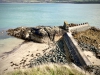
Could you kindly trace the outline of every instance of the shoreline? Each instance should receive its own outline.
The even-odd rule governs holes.
[[[31,3],[37,4],[35,3],[39,4],[43,4],[45,3],[49,4],[54,3],[58,3],[71,4],[100,4],[100,2],[1,2],[0,4],[33,4]]]
[[[53,41],[48,41],[48,43],[46,43],[40,42],[42,43],[33,42],[32,40],[28,42],[25,42],[21,40],[17,39],[12,40],[12,38],[11,37],[9,41],[8,42],[8,43],[4,42],[9,45],[8,46],[8,47],[13,45],[14,43],[13,49],[12,47],[8,48],[10,49],[7,53],[6,51],[2,57],[0,57],[1,66],[0,64],[0,70],[2,73],[6,71],[6,72],[15,70],[16,69],[22,69],[29,68],[39,65],[43,65],[41,64],[49,62],[51,61],[55,63],[62,63],[60,64],[65,63],[63,64],[70,62],[67,59],[64,49],[64,47],[63,42],[65,41],[59,41],[64,39],[60,38],[56,41],[52,40]],[[66,22],[65,21],[63,26],[58,26],[60,27],[58,28],[54,27],[56,29],[52,29],[52,27],[49,29],[49,27],[43,27],[45,28],[43,29],[51,30],[49,31],[48,32],[50,38],[51,33],[52,32],[50,31],[57,30],[58,33],[58,31],[62,32],[61,31],[59,28],[62,28],[62,30],[65,30],[65,33],[69,33],[70,32],[71,37],[69,38],[72,38],[72,32],[76,32],[75,31],[78,33],[79,32],[86,31],[92,28],[94,30],[88,23],[74,24],[73,23],[69,24]],[[34,38],[40,39],[36,37],[41,36],[39,33],[40,32],[43,32],[44,35],[44,31],[37,31],[37,33],[38,34],[34,33],[39,29],[33,28],[28,29],[28,27],[24,29],[23,27],[19,27],[15,29],[9,29],[7,32],[9,31],[9,34],[14,33],[13,34],[15,35],[10,35],[15,37],[16,37],[15,33],[12,32],[15,32],[15,30],[17,34],[17,30],[20,34],[19,38],[22,39],[24,38],[20,38],[20,36],[24,36],[28,35],[26,33],[21,35],[22,31],[31,32],[28,34],[33,33],[35,34],[31,34],[33,35],[31,36],[38,35]],[[87,55],[85,56],[91,61],[89,62],[95,63],[92,61],[96,60],[95,64],[91,66],[97,65],[98,65],[98,61],[99,60],[95,59],[94,55],[90,53],[87,51],[82,51],[81,47],[78,52],[82,55],[83,55],[82,59],[83,57],[84,59],[84,55],[83,54]],[[77,42],[78,44],[77,40],[74,44],[78,50],[78,47],[80,45],[75,43]],[[75,60],[72,61],[73,56],[72,58],[70,57],[71,58],[71,62],[74,63],[75,63],[74,61],[78,62]],[[73,39],[71,39],[74,43],[75,38],[73,36]],[[89,65],[87,64],[85,65],[87,67],[92,65],[91,64]],[[6,50],[6,47],[8,51],[8,49],[5,45],[5,49],[1,49],[3,50]],[[1,45],[2,47],[3,45],[0,41]],[[91,56],[94,59],[90,59]],[[81,67],[85,67],[84,66],[83,64]],[[84,61],[87,63],[88,63],[88,61]],[[32,38],[30,37],[28,38],[30,39]],[[17,40],[19,40],[19,44],[18,42]],[[53,40],[55,37],[54,35],[54,37]],[[26,40],[28,39],[23,39]],[[15,43],[16,40],[16,45]],[[58,60],[59,57],[59,62]],[[52,33],[54,33],[53,31]],[[27,38],[29,37],[25,37]],[[9,43],[10,41],[10,45]],[[81,54],[80,52],[81,50]],[[63,35],[62,36],[63,38]],[[18,39],[18,36],[17,37]],[[6,66],[3,66],[4,65]],[[78,66],[79,67],[81,66]]]
[[[0,56],[4,55],[3,54],[3,53],[11,51],[15,48],[20,44],[24,41],[23,40],[14,38],[8,38],[4,39],[0,39]]]

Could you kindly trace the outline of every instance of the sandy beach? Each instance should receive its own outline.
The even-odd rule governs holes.
[[[34,57],[32,56],[36,57],[36,54],[39,53],[42,55],[43,55],[43,51],[41,51],[48,48],[48,50],[51,50],[47,47],[50,47],[46,44],[36,43],[32,42],[28,42],[21,45],[21,46],[12,52],[7,52],[3,55],[5,56],[0,57],[0,73],[1,75],[6,72],[11,71],[15,70],[13,69],[18,69],[20,66],[20,68],[24,66],[24,68],[26,68],[28,67],[24,65],[31,63],[29,61]],[[27,62],[23,65],[19,64],[21,63],[21,60],[25,60]],[[12,65],[12,63],[14,64],[16,65]],[[21,44],[21,41],[20,42]]]
[[[15,38],[8,38],[6,39],[1,39],[0,42],[0,57],[4,52],[8,52],[12,50],[24,41],[24,40],[19,39]]]
[[[95,54],[94,53],[90,51],[84,51],[86,50],[83,51],[84,53],[92,64],[93,65],[100,65],[100,59],[96,58]]]
[[[0,40],[0,75],[1,75],[8,72],[18,69],[24,69],[29,68],[30,62],[31,61],[35,59],[33,58],[37,59],[39,56],[39,55],[43,56],[45,52],[47,53],[51,50],[53,49],[51,48],[55,48],[55,45],[52,45],[51,42],[44,44],[46,43],[41,43],[31,42],[33,41],[27,42],[27,41],[15,38],[6,38],[8,39],[4,39]],[[58,41],[61,36],[57,36],[55,39],[55,41]],[[60,52],[56,54],[60,55],[59,54]]]

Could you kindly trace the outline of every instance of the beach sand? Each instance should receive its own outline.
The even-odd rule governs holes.
[[[26,68],[28,67],[24,67],[25,65],[30,64],[30,60],[34,59],[32,58],[34,57],[39,58],[35,55],[38,54],[39,54],[43,55],[45,48],[47,53],[48,52],[53,48],[54,48],[54,46],[50,48],[50,45],[43,43],[30,42],[26,42],[26,41],[20,39],[14,38],[10,37],[12,38],[1,39],[0,42],[0,75],[1,75],[8,72],[15,70],[15,69],[19,69],[20,66],[20,69]],[[55,41],[58,41],[61,36],[59,36],[55,38]],[[26,61],[24,65],[20,64],[22,61],[23,60],[24,60]]]
[[[92,64],[93,65],[100,65],[100,59],[96,58],[95,54],[94,53],[90,51],[84,51],[86,50],[83,51],[84,53]]]
[[[23,69],[23,65],[25,70],[25,68],[27,68],[27,66],[25,66],[25,65],[31,63],[29,61],[34,57],[32,56],[36,57],[36,54],[39,53],[42,55],[43,55],[43,50],[46,49],[51,50],[49,47],[48,49],[49,45],[47,44],[38,43],[30,42],[26,42],[24,43],[17,48],[11,51],[5,53],[4,56],[0,57],[0,75],[1,75],[7,72],[13,71],[15,69],[19,69],[19,68]],[[24,65],[23,64],[20,65],[20,64],[22,60],[25,60],[26,61]],[[16,45],[13,45],[15,41],[12,42],[13,47],[8,48],[10,51],[11,49],[12,48]],[[1,48],[3,49],[7,49],[7,46],[6,48]],[[20,43],[23,41],[18,42]],[[19,43],[15,44],[18,45],[18,44]],[[11,43],[10,40],[9,42]],[[5,50],[7,51],[9,50]],[[16,65],[13,65],[14,64]]]

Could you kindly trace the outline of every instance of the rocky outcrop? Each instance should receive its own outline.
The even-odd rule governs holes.
[[[82,49],[83,50],[89,50],[95,53],[96,55],[96,56],[100,58],[100,54],[99,56],[100,52],[100,29],[94,28],[96,27],[91,27],[91,28],[85,31],[79,32],[73,32],[72,34],[77,41],[80,46]]]
[[[42,43],[49,43],[51,41],[55,41],[56,39],[56,37],[61,36],[64,34],[64,33],[69,31],[69,26],[70,28],[73,27],[77,27],[78,26],[87,24],[88,23],[84,23],[77,25],[79,24],[75,24],[73,23],[69,24],[65,21],[63,26],[56,26],[52,27],[48,26],[44,26],[30,27],[19,27],[14,29],[10,29],[7,31],[8,35],[9,35],[22,39],[26,40],[39,42]]]
[[[65,30],[64,31],[63,27],[57,27],[43,26],[39,26],[37,27],[19,27],[15,29],[10,29],[7,31],[8,35],[9,35],[22,39],[32,41],[34,41],[42,43],[48,43],[50,41],[54,41],[56,36],[62,36]]]

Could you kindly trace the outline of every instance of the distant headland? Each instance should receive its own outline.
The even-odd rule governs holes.
[[[81,4],[99,4],[100,2],[99,0],[90,0],[92,1],[88,0],[70,0],[72,1],[68,0],[0,0],[0,3],[68,3]]]

